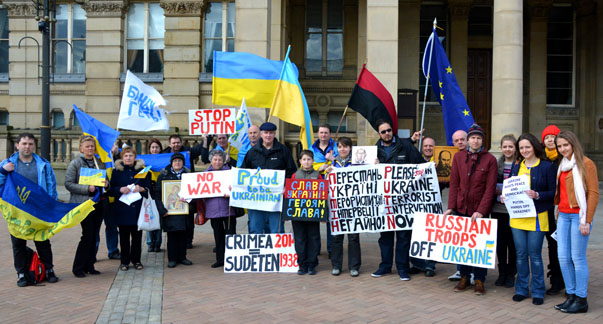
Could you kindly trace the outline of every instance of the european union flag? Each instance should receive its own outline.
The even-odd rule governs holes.
[[[446,135],[448,145],[452,146],[452,135],[455,131],[460,130],[466,131],[474,124],[474,120],[465,98],[459,86],[444,49],[437,35],[434,21],[434,26],[432,34],[429,39],[426,46],[422,64],[424,76],[431,80],[432,89],[435,95],[442,106],[443,116]]]

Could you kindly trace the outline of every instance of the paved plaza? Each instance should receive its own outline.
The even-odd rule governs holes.
[[[369,274],[376,270],[380,260],[377,242],[378,234],[361,234],[362,265],[359,277],[353,278],[348,275],[345,256],[343,274],[334,278],[330,273],[331,267],[325,251],[326,245],[323,226],[322,253],[319,257],[318,274],[314,276],[291,274],[224,274],[222,269],[213,269],[209,266],[215,261],[211,225],[197,226],[193,249],[188,251],[188,258],[195,264],[168,269],[165,252],[147,253],[144,244],[142,260],[145,270],[118,271],[119,260],[108,260],[103,232],[96,268],[103,274],[80,279],[72,276],[71,267],[80,233],[80,227],[65,230],[52,239],[55,270],[60,279],[59,283],[17,288],[9,235],[5,225],[0,226],[0,311],[0,323],[341,323],[603,323],[603,228],[597,226],[598,220],[603,219],[603,197],[600,202],[588,251],[590,278],[588,299],[590,308],[587,314],[570,315],[554,310],[552,306],[565,300],[562,295],[545,298],[543,306],[533,306],[530,299],[517,303],[511,300],[515,289],[494,286],[497,270],[489,271],[485,285],[487,292],[484,296],[475,296],[471,289],[461,293],[453,292],[454,283],[446,279],[455,269],[455,265],[437,264],[437,276],[429,279],[422,274],[413,275],[411,281],[403,282],[395,274],[373,279]],[[239,218],[237,232],[246,234],[247,218]],[[546,250],[542,255],[548,265]]]

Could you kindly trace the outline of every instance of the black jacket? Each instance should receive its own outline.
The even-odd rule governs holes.
[[[208,163],[210,162],[208,158],[209,154],[208,149],[203,146],[203,143],[201,143],[193,147],[181,146],[180,152],[189,152],[190,158],[191,172],[194,172],[194,160],[201,156],[202,163]],[[171,148],[172,147],[168,147],[160,153],[174,153]]]
[[[151,186],[150,181],[151,175],[149,172],[144,179],[135,179],[134,177],[138,172],[144,168],[144,161],[139,159],[138,158],[133,166],[125,166],[122,160],[117,160],[115,163],[115,168],[111,177],[109,195],[116,198],[113,204],[113,213],[117,226],[132,225],[136,225],[142,204],[142,199],[139,200],[129,205],[129,206],[119,200],[122,194],[120,188],[135,183],[142,187],[146,188],[146,192],[141,192],[142,197],[147,197]]]
[[[274,139],[273,147],[269,150],[264,147],[262,143],[262,139],[260,139],[258,143],[249,150],[246,155],[242,164],[242,168],[255,169],[260,166],[263,169],[282,170],[286,170],[286,177],[289,178],[296,172],[297,168],[291,154],[290,150],[276,139]]]
[[[171,165],[167,165],[164,169],[162,169],[158,177],[155,189],[153,193],[155,202],[162,221],[161,227],[165,232],[180,231],[186,230],[187,226],[194,226],[194,224],[190,224],[189,220],[190,216],[185,214],[181,215],[168,215],[163,217],[167,212],[162,200],[162,184],[164,180],[180,180],[177,174],[173,173],[171,169]],[[188,173],[191,171],[185,167],[183,173]],[[189,205],[189,214],[193,213],[192,207]]]
[[[394,141],[391,145],[395,146],[394,147],[390,155],[388,157],[383,147],[383,141],[380,139],[376,144],[378,149],[377,153],[378,157],[380,163],[399,164],[414,164],[425,163],[425,161],[420,153],[410,140],[406,139],[400,139],[398,136],[394,135]]]

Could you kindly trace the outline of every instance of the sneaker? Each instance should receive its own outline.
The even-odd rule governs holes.
[[[307,270],[306,269],[302,269],[300,268],[297,272],[298,275],[303,275],[307,274]]]
[[[316,275],[317,273],[316,269],[314,268],[310,268],[308,271],[309,275]]]
[[[431,269],[426,269],[425,272],[425,276],[428,277],[434,277],[435,275],[435,271]]]
[[[18,287],[26,287],[28,284],[28,282],[26,278],[24,277],[26,276],[23,276],[19,278],[17,282]]]
[[[403,272],[399,272],[399,276],[401,281],[409,281],[411,279],[409,275],[407,273]]]
[[[54,283],[58,282],[59,279],[58,278],[55,274],[53,270],[54,269],[50,269],[48,270],[47,271],[46,276],[48,283]]]
[[[481,295],[485,294],[485,289],[482,281],[480,280],[475,280],[474,283],[474,291],[475,295]]]
[[[357,270],[351,270],[350,272],[350,276],[354,277],[358,277],[359,275],[359,271]]]
[[[470,284],[473,285],[475,284],[474,275],[474,273],[471,273],[470,278]]]
[[[453,281],[461,280],[462,277],[461,276],[460,271],[456,271],[455,273],[448,277],[448,280]]]
[[[461,278],[458,284],[454,287],[454,291],[456,292],[460,292],[465,290],[468,288],[469,284],[469,280],[465,277],[461,277]]]
[[[332,275],[335,276],[339,276],[341,272],[341,270],[336,268],[332,269]]]
[[[371,274],[372,277],[377,278],[381,277],[387,274],[389,274],[391,273],[391,269],[389,270],[378,269],[377,271]]]

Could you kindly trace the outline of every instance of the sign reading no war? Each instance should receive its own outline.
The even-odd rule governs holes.
[[[232,182],[232,170],[224,170],[222,171],[199,172],[193,173],[183,173],[181,179],[181,186],[180,197],[186,199],[202,198],[219,197],[223,197],[225,194],[230,193],[229,186]]]
[[[282,209],[282,196],[285,180],[285,170],[274,170],[264,169],[266,170],[245,169],[233,168],[233,172],[231,189],[230,206],[267,211],[276,211],[280,212]]]

